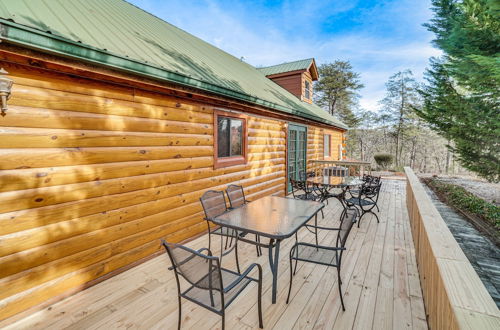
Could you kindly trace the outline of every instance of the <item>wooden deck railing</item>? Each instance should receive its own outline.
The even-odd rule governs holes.
[[[309,164],[308,169],[310,171],[314,171],[315,173],[323,175],[325,169],[336,167],[342,167],[347,169],[347,173],[354,175],[354,171],[357,175],[361,175],[367,172],[364,171],[366,170],[371,173],[371,162],[353,161],[347,161],[337,160],[339,161],[331,160],[309,160]],[[341,175],[336,173],[331,175]],[[353,173],[352,168],[355,168]]]
[[[433,329],[500,329],[500,315],[499,310],[457,242],[416,176],[410,168],[406,167],[405,170],[408,181],[406,199],[416,253],[417,262],[424,301],[429,327]]]

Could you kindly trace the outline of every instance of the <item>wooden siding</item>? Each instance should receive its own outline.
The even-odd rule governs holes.
[[[284,122],[249,116],[248,127],[249,158],[247,164],[213,170],[213,107],[150,92],[55,74],[35,75],[19,66],[1,64],[15,81],[7,115],[0,118],[0,201],[0,319],[6,318],[92,281],[160,251],[159,238],[164,236],[171,241],[185,240],[206,230],[198,197],[208,189],[224,189],[228,183],[242,183],[250,200],[269,194],[284,194],[286,133]]]
[[[325,129],[313,126],[308,126],[308,132],[307,155],[307,160],[338,160],[339,154],[339,150],[338,145],[342,143],[342,137],[343,133],[341,131]],[[324,134],[330,134],[331,138],[331,157],[324,158]],[[311,165],[308,161],[307,169],[311,171]]]
[[[472,266],[455,239],[414,173],[409,167],[405,167],[408,183],[406,189],[406,203],[410,221],[413,240],[427,318],[431,329],[500,329],[500,312]]]
[[[273,77],[272,80],[279,85],[297,97],[300,98],[302,97],[303,87],[301,87],[302,85],[302,73],[298,72],[300,73],[295,73],[291,75]]]
[[[330,148],[331,146],[331,155],[330,157],[326,157],[325,160],[340,160],[339,155],[339,148],[342,144],[342,141],[343,133],[339,131],[333,130],[324,129],[324,134],[329,134],[331,137]]]

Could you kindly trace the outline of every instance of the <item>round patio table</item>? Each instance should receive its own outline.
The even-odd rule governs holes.
[[[307,179],[307,182],[318,185],[328,187],[328,189],[335,188],[339,188],[354,187],[362,185],[363,181],[359,177],[353,176],[347,176],[343,177],[337,176],[317,176],[315,177],[311,177]]]
[[[343,177],[337,176],[317,176],[308,178],[306,182],[313,185],[313,191],[316,191],[317,195],[319,193],[321,202],[333,197],[337,198],[343,205],[342,197],[344,192],[348,189],[357,187],[363,185],[363,180],[358,177],[354,176],[347,176]],[[332,193],[330,190],[334,188],[340,188],[342,191],[338,193]]]

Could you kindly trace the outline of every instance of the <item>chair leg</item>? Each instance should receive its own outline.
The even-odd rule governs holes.
[[[377,212],[380,212],[379,208],[377,204],[375,204],[376,209],[377,207]]]
[[[293,271],[293,275],[297,274],[296,273],[298,263],[298,259],[296,259],[295,262],[294,270]],[[298,258],[298,251],[297,249],[296,257]]]
[[[292,286],[293,276],[295,273],[295,271],[294,270],[292,274],[292,260],[291,255],[289,260],[290,262],[290,274],[289,289],[286,301],[286,304],[290,303],[289,302],[290,295]],[[295,269],[297,264],[298,263],[295,263]]]
[[[235,252],[234,250],[235,254],[236,261],[237,271],[240,275],[241,273],[239,263],[238,253],[237,242],[236,240],[235,247]]]
[[[324,219],[324,214],[323,209],[321,209],[322,219]]]
[[[259,247],[258,245],[254,246],[256,247],[256,252],[258,258],[261,254],[260,253]],[[258,242],[258,236],[259,235],[255,234],[255,240],[257,244]]]
[[[380,223],[379,219],[377,215],[378,214],[374,214],[376,213],[370,211],[370,213],[371,213],[376,217],[377,223]]]
[[[337,270],[338,278],[338,283],[339,293],[341,301],[341,303],[343,311],[345,311],[345,307],[343,299],[342,290],[341,285],[342,285],[340,277],[340,269],[338,266]]]
[[[258,285],[258,304],[259,322],[259,326],[262,330],[263,326],[262,305],[262,280],[261,271],[260,273]]]
[[[178,311],[178,330],[182,329],[181,328],[182,314],[182,309],[181,296],[178,296],[178,302],[179,306]]]
[[[209,241],[209,246],[208,248],[211,252],[211,240],[210,225],[208,221],[207,222],[208,231]]]
[[[225,311],[223,311],[222,316],[222,330],[226,329],[225,328]]]
[[[363,209],[362,211],[362,215],[359,217],[358,222],[358,229],[360,226],[361,221],[362,217],[368,212],[365,212]]]
[[[315,216],[315,241],[317,246],[319,245],[318,240],[318,233],[317,218],[317,213]],[[318,248],[317,249],[318,251]]]

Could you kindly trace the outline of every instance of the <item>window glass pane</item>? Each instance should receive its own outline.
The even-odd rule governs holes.
[[[331,153],[330,152],[330,135],[325,134],[324,137],[324,156],[326,157],[330,157]]]
[[[243,155],[243,124],[242,120],[232,118],[230,121],[230,130],[231,146],[230,155],[233,156],[238,156]]]
[[[218,128],[217,126],[218,132],[218,139],[217,143],[218,147],[218,157],[228,157],[229,155],[229,149],[230,145],[229,140],[229,119],[226,117],[219,117],[217,118],[218,124]]]
[[[304,94],[306,99],[310,99],[310,83],[307,81],[305,81],[305,92]]]

